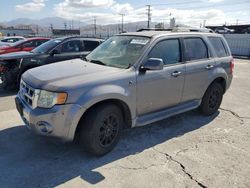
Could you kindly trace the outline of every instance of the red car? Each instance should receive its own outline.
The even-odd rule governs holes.
[[[4,54],[9,53],[21,51],[30,51],[35,48],[51,39],[47,38],[44,38],[38,37],[40,38],[28,38],[28,39],[16,42],[8,46],[6,46],[0,47],[0,54]]]

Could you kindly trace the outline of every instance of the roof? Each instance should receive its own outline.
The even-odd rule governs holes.
[[[220,36],[219,34],[213,33],[197,32],[179,32],[163,31],[145,31],[141,32],[137,32],[123,33],[118,35],[131,36],[140,36],[153,38],[151,37],[169,36],[184,35],[207,35],[216,36],[214,35]]]
[[[33,40],[38,40],[49,39],[51,38],[41,37],[33,37],[31,38],[26,38],[25,42],[26,41]]]
[[[76,39],[88,40],[95,41],[103,41],[103,39],[95,38],[88,38],[81,36],[64,36],[66,37],[53,38],[55,39],[64,40],[77,38]]]

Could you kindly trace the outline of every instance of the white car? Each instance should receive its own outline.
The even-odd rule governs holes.
[[[26,39],[24,37],[18,36],[13,36],[11,37],[5,37],[2,39],[0,39],[0,46],[7,46],[18,41]]]

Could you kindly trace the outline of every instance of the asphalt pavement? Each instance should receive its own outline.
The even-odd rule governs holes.
[[[6,92],[0,89],[0,187],[71,187],[93,187],[132,188],[151,187],[155,188],[184,187],[250,187],[250,101],[250,60],[236,59],[234,77],[231,87],[224,97],[220,110],[214,115],[210,117],[205,117],[199,114],[196,110],[179,115],[139,128],[132,129],[124,132],[120,142],[112,152],[100,158],[94,157],[86,153],[77,144],[71,143],[63,144],[32,134],[24,125],[15,109],[14,102],[15,92]]]

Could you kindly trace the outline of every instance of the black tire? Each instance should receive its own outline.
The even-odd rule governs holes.
[[[115,146],[118,143],[123,123],[123,118],[121,110],[115,105],[111,104],[104,104],[96,107],[90,110],[83,118],[80,123],[81,128],[80,131],[80,143],[88,153],[100,156],[105,154],[111,151]]]
[[[1,75],[2,87],[3,89],[7,90],[11,90],[15,89],[15,85],[11,72],[5,72]]]
[[[201,113],[208,116],[214,114],[219,108],[223,98],[223,88],[221,84],[216,82],[210,85],[206,91],[202,99],[202,100],[201,104],[199,108]]]

